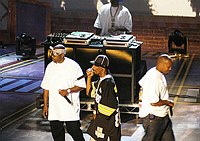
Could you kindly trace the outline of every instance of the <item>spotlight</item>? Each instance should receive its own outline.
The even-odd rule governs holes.
[[[189,56],[185,54],[187,54],[188,45],[188,41],[187,37],[183,35],[183,33],[178,30],[175,30],[174,33],[173,31],[169,37],[168,42],[168,47],[169,53],[175,53],[175,55],[174,57],[176,57],[178,53],[179,55],[177,56],[181,56],[181,54],[184,54],[186,58],[187,57]]]
[[[24,57],[20,57],[22,58],[17,60],[37,59],[36,55],[35,57],[36,49],[36,39],[33,37],[29,36],[25,33],[22,33],[21,35],[16,38],[16,55],[20,55]]]

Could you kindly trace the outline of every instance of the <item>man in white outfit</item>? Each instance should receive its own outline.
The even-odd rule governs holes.
[[[126,7],[121,4],[123,0],[110,0],[110,3],[103,5],[100,9],[98,15],[94,24],[94,26],[96,29],[96,34],[99,35],[103,36],[112,35],[117,35],[127,33],[131,33],[132,31],[132,17],[129,11]]]
[[[59,44],[54,47],[51,47],[51,56],[53,61],[49,63],[45,71],[45,74],[41,84],[41,86],[44,90],[44,100],[43,117],[49,119],[50,123],[51,130],[54,141],[65,141],[65,133],[64,122],[68,132],[72,137],[74,141],[84,141],[83,135],[80,126],[81,126],[80,121],[80,102],[79,95],[80,91],[87,87],[84,79],[77,80],[77,78],[83,75],[82,69],[80,67],[78,63],[73,60],[69,58],[65,57],[66,51],[64,45]]]
[[[145,135],[143,137],[142,141],[175,141],[174,132],[173,134],[171,118],[170,119],[168,114],[170,110],[174,105],[174,104],[170,99],[169,101],[169,97],[166,79],[164,75],[169,73],[171,69],[172,65],[172,60],[168,55],[164,54],[160,56],[159,56],[157,60],[156,67],[151,68],[143,77],[139,82],[139,83],[143,90],[141,107],[139,112],[139,116],[142,118],[143,122],[143,126],[145,131]]]

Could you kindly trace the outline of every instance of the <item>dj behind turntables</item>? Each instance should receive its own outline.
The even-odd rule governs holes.
[[[95,21],[94,26],[96,29],[96,35],[106,36],[113,35],[117,35],[131,33],[132,31],[132,17],[128,9],[124,6],[122,4],[124,0],[110,0],[110,3],[103,5],[98,12],[98,15]]]

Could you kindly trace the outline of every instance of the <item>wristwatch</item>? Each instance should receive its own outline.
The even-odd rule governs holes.
[[[67,88],[67,93],[70,93],[71,92],[70,87],[68,90]]]

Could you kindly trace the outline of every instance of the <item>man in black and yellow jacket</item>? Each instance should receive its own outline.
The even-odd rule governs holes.
[[[87,132],[91,137],[91,141],[108,141],[106,140],[113,141],[120,141],[121,139],[121,128],[120,115],[118,106],[119,102],[118,98],[116,85],[112,75],[109,72],[108,68],[109,64],[109,60],[107,56],[105,55],[98,55],[95,59],[94,61],[89,61],[93,64],[92,68],[91,68],[86,71],[87,75],[87,81],[86,94],[92,96],[90,97],[95,97],[95,105],[96,109],[95,115],[96,115],[94,119],[90,125],[87,131]],[[94,74],[98,75],[99,79],[96,81],[92,82],[92,78]]]

